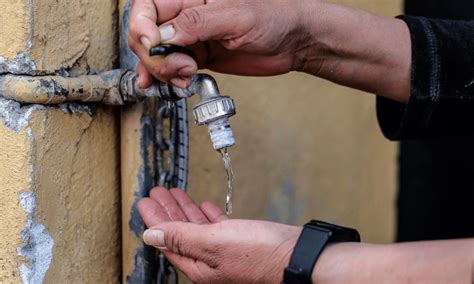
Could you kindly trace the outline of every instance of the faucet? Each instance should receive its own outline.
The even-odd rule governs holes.
[[[186,99],[196,94],[200,96],[200,100],[194,108],[193,113],[195,119],[195,123],[199,125],[207,125],[211,141],[215,150],[220,151],[235,145],[235,140],[232,129],[230,125],[229,118],[236,114],[235,104],[232,98],[225,96],[221,96],[216,80],[211,76],[207,74],[197,74],[192,77],[192,82],[190,86],[183,89],[158,81],[149,88],[145,89],[139,89],[137,81],[137,74],[134,72],[127,72],[122,77],[120,89],[121,94],[125,97],[129,96],[142,100],[148,97],[159,97],[170,102],[174,102],[182,99]]]
[[[159,81],[145,91],[138,88],[136,74],[131,73],[122,77],[122,85],[126,86],[122,91],[122,96],[127,93],[139,97],[159,96],[163,99],[172,102],[188,98],[196,94],[200,96],[200,100],[194,108],[193,113],[196,125],[208,125],[209,133],[214,149],[218,151],[224,151],[235,144],[235,140],[229,120],[230,117],[236,114],[235,103],[230,97],[220,95],[219,89],[215,80],[212,76],[205,74],[198,74],[193,76],[191,85],[189,87],[182,89]],[[162,44],[152,47],[149,51],[149,56],[166,56],[172,53],[179,52],[187,55],[193,57],[193,52],[185,47],[167,44]],[[131,89],[132,93],[126,92]]]

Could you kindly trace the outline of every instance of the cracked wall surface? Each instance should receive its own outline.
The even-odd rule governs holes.
[[[29,172],[29,166],[31,163],[31,156],[23,154],[30,151],[31,147],[28,137],[28,132],[26,128],[18,129],[18,132],[7,127],[4,123],[0,123],[0,185],[0,256],[0,283],[17,283],[21,281],[20,266],[26,259],[17,255],[17,248],[24,245],[21,235],[25,227],[29,213],[22,208],[20,204],[19,195],[21,192],[26,193],[31,193],[31,184]]]
[[[49,233],[54,240],[53,259],[45,279],[45,283],[100,283],[115,282],[120,274],[120,235],[119,182],[118,169],[119,165],[117,124],[111,108],[99,108],[92,113],[74,110],[70,114],[57,109],[47,112],[38,112],[33,115],[31,121],[32,136],[35,141],[33,155],[36,165],[34,176],[38,206],[36,218],[47,225]]]
[[[6,123],[5,118],[0,119],[0,185],[0,241],[0,283],[108,283],[117,281],[120,274],[120,232],[119,183],[118,128],[113,109],[109,108],[93,108],[72,104],[65,104],[57,108],[30,106],[22,106],[0,98],[0,111],[7,109],[14,114],[19,124]]]

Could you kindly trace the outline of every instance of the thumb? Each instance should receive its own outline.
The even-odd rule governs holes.
[[[160,34],[158,28],[156,24],[158,16],[157,13],[156,8],[152,0],[134,0],[130,17],[129,28],[129,32],[130,46],[134,51],[138,51],[138,44],[143,45],[146,50],[159,43],[161,39],[160,38]]]
[[[160,26],[161,42],[183,46],[188,46],[200,42],[211,40],[230,40],[238,38],[249,32],[255,24],[256,20],[255,13],[248,5],[223,3],[218,1],[206,5],[196,6],[182,10],[176,18]]]
[[[143,236],[144,242],[149,245],[162,249],[168,250],[180,255],[196,259],[200,259],[205,258],[205,252],[208,245],[208,241],[206,241],[206,229],[207,225],[201,225],[184,222],[166,222],[146,230]]]

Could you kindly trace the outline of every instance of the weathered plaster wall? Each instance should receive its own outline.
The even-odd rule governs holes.
[[[2,7],[2,12],[0,15],[0,46],[1,56],[5,57],[5,59],[12,60],[16,57],[18,53],[26,52],[28,48],[29,38],[30,22],[31,18],[29,17],[30,13],[27,1],[21,1],[0,0],[0,7]]]
[[[121,114],[121,156],[122,228],[122,283],[148,283],[156,277],[156,268],[153,263],[147,261],[151,259],[156,260],[156,250],[143,244],[142,236],[145,226],[139,215],[137,203],[141,198],[147,196],[154,183],[153,177],[154,167],[154,145],[153,126],[154,106],[153,99],[149,99],[146,103],[137,104],[124,107]]]
[[[119,144],[118,110],[99,106],[88,107],[71,104],[54,107],[46,107],[35,105],[21,106],[14,102],[0,99],[0,205],[0,225],[0,283],[117,283],[121,272]],[[91,72],[108,70],[114,67],[117,59],[117,9],[115,0],[84,0],[76,1],[54,0],[24,0],[14,1],[0,0],[2,11],[0,15],[0,73],[31,74],[53,73],[74,76]]]
[[[112,109],[101,109],[92,115],[82,110],[69,114],[57,109],[33,114],[30,121],[34,146],[33,156],[35,160],[34,178],[38,205],[36,215],[37,220],[44,223],[55,242],[52,262],[45,279],[45,283],[104,283],[119,279],[120,271],[120,228],[119,171],[118,126]]]
[[[396,174],[396,144],[388,142],[381,134],[376,121],[374,96],[342,87],[307,75],[297,73],[271,78],[245,78],[221,75],[216,75],[222,93],[233,97],[237,105],[237,115],[231,119],[238,145],[230,149],[235,173],[234,218],[259,218],[295,224],[302,224],[312,217],[356,227],[360,230],[365,241],[390,242],[394,237]],[[197,201],[211,200],[224,206],[226,185],[225,174],[220,156],[213,151],[206,130],[195,126],[191,130],[190,170],[189,191]],[[391,16],[401,13],[401,1],[355,0],[337,2],[350,4],[379,13]]]
[[[75,105],[63,105],[58,109],[30,106],[20,107],[19,104],[1,99],[0,148],[0,182],[2,186],[0,192],[0,227],[0,282],[5,283],[41,283],[42,279],[46,283],[101,283],[118,281],[121,269],[120,256],[120,224],[118,132],[118,126],[112,109],[106,108],[92,109]]]
[[[0,283],[6,283],[19,282],[20,276],[20,264],[25,260],[18,256],[17,249],[23,245],[21,234],[25,227],[29,213],[24,210],[20,203],[20,193],[27,194],[31,192],[31,184],[28,165],[31,163],[31,156],[23,154],[30,151],[30,147],[27,130],[23,128],[19,133],[13,131],[2,123],[0,123],[0,162],[0,232]],[[0,108],[1,112],[6,110],[4,108]]]
[[[122,131],[121,142],[121,151],[122,159],[121,168],[122,178],[121,182],[122,190],[122,223],[123,249],[123,283],[127,283],[127,277],[134,275],[134,269],[136,265],[135,255],[138,253],[137,248],[141,246],[142,241],[136,233],[132,231],[130,222],[133,217],[133,205],[137,203],[135,193],[138,189],[139,183],[138,177],[139,173],[143,171],[143,166],[140,141],[142,140],[142,128],[141,121],[143,110],[143,105],[134,107],[125,107],[121,117],[121,127]],[[126,128],[130,131],[128,134]]]
[[[1,0],[0,5],[8,12],[0,14],[0,22],[3,26],[0,30],[0,37],[2,41],[0,45],[0,72],[31,74],[52,73],[65,70],[82,73],[86,72],[90,68],[94,71],[104,71],[110,66],[111,62],[115,62],[117,57],[117,35],[116,22],[118,17],[116,0],[88,0],[76,1],[38,0],[34,1],[24,0],[15,1]]]

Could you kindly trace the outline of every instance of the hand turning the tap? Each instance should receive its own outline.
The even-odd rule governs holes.
[[[142,63],[138,69],[143,85],[149,85],[153,76],[159,79],[169,81],[179,87],[190,83],[189,78],[200,68],[206,68],[221,72],[243,75],[273,75],[286,73],[293,70],[302,68],[300,55],[295,56],[294,51],[302,48],[302,43],[306,41],[305,32],[300,26],[298,13],[304,9],[294,9],[301,1],[272,1],[272,10],[268,6],[268,1],[237,1],[233,0],[221,1],[188,0],[164,1],[139,0],[134,3],[131,17],[130,34],[129,40],[130,46],[140,58]],[[152,46],[163,43],[167,43],[183,46],[190,46],[195,53],[196,61],[184,54],[173,54],[164,59],[153,59],[148,56],[148,49]],[[279,11],[274,10],[277,6]]]
[[[407,26],[401,20],[373,15],[360,10],[313,0],[222,0],[218,1],[192,0],[134,0],[130,22],[129,45],[142,61],[138,67],[140,87],[148,87],[152,82],[154,77],[182,88],[190,84],[190,77],[200,69],[206,68],[219,72],[238,75],[265,76],[281,74],[293,71],[301,71],[334,81],[338,83],[372,92],[401,101],[408,101],[410,80],[410,36]],[[196,61],[187,55],[180,53],[171,54],[165,58],[150,58],[147,51],[153,46],[164,43],[190,47],[194,51]],[[370,37],[360,36],[370,33]]]

